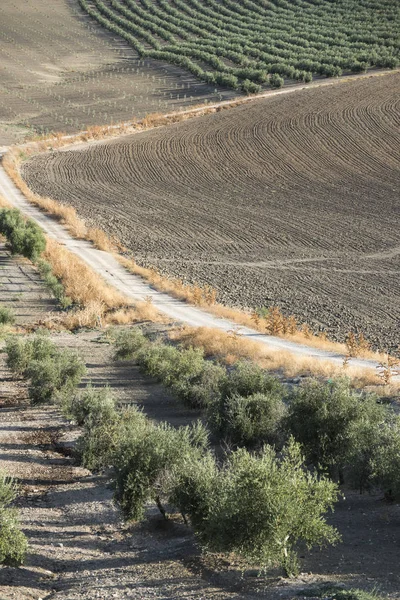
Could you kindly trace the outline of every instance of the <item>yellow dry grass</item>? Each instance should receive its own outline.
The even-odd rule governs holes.
[[[377,373],[374,369],[363,369],[350,366],[344,367],[335,365],[328,361],[321,360],[311,357],[301,357],[285,351],[273,351],[255,341],[243,338],[238,331],[224,332],[210,328],[203,327],[197,328],[184,327],[171,333],[172,338],[187,347],[192,346],[203,348],[206,356],[217,357],[229,365],[241,359],[253,360],[265,368],[272,371],[282,371],[286,376],[291,377],[302,375],[308,376],[333,377],[348,376],[352,381],[354,386],[361,387],[368,385],[378,386],[381,382]]]
[[[54,240],[48,238],[46,249],[42,257],[51,264],[54,275],[61,280],[65,290],[66,295],[78,304],[84,307],[88,306],[93,302],[97,302],[102,303],[106,309],[124,306],[130,303],[123,295],[114,288],[110,286],[98,275],[91,270],[85,263]]]
[[[140,266],[133,260],[116,254],[115,258],[126,268],[132,273],[143,278],[154,286],[158,290],[166,293],[178,299],[183,300],[189,303],[206,308],[211,306],[215,303],[216,297],[216,291],[210,286],[205,286],[186,284],[181,280],[177,278],[169,278],[162,275],[155,269],[151,269]]]

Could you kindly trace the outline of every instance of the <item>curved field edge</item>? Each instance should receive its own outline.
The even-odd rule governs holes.
[[[141,277],[159,291],[168,293],[173,297],[199,307],[216,316],[233,321],[237,325],[252,328],[264,335],[272,327],[272,334],[302,345],[324,350],[348,357],[360,356],[384,363],[387,359],[386,355],[378,352],[373,352],[366,346],[362,347],[356,343],[354,347],[328,339],[325,333],[315,335],[306,323],[298,323],[294,317],[286,317],[276,308],[272,310],[272,320],[261,316],[256,311],[250,312],[227,306],[216,301],[216,291],[208,285],[202,286],[197,284],[183,283],[181,279],[162,275],[157,269],[141,267],[134,259],[126,257],[126,250],[114,235],[111,239],[100,227],[88,228],[79,216],[74,208],[58,202],[50,198],[44,198],[32,192],[20,175],[21,160],[32,152],[32,156],[50,149],[43,139],[40,143],[30,143],[23,146],[21,150],[14,148],[7,153],[3,160],[4,169],[15,184],[27,199],[46,213],[55,217],[65,226],[73,237],[90,241],[97,249],[112,253],[119,262],[130,272]],[[159,319],[158,314],[147,304],[138,306],[136,312],[154,320]],[[98,129],[79,135],[79,142],[83,136],[86,141],[93,134],[93,141],[98,139]],[[161,122],[165,125],[163,117],[149,118],[149,129]],[[126,321],[128,315],[124,313],[114,318],[114,322]],[[59,135],[58,142],[61,148],[70,135],[64,139]],[[243,349],[243,355],[254,354],[254,350]],[[69,319],[70,324],[78,323],[77,319]],[[231,345],[228,340],[229,354],[233,353]],[[299,366],[299,361],[291,372],[294,373]],[[54,147],[54,138],[49,143]],[[113,322],[113,316],[108,321]],[[105,134],[109,131],[105,127]],[[100,307],[96,307],[97,313]],[[284,362],[288,362],[285,357]]]
[[[248,170],[256,181],[258,177],[260,184],[273,188],[277,181],[271,181],[271,177],[260,180],[260,161],[258,156],[254,157],[254,150],[243,142],[241,137],[240,123],[238,128],[237,122],[239,113],[246,119],[246,116],[251,111],[252,117],[247,119],[246,126],[251,127],[253,122],[258,129],[255,130],[245,130],[246,135],[248,134],[252,140],[255,133],[257,137],[256,153],[264,152],[264,148],[260,148],[260,142],[265,146],[275,141],[278,135],[284,140],[280,142],[280,146],[275,144],[279,157],[283,162],[286,160],[284,152],[287,152],[287,144],[291,152],[297,152],[296,159],[299,151],[303,152],[303,147],[298,144],[298,131],[303,130],[305,136],[308,136],[306,141],[309,142],[312,135],[311,147],[314,146],[312,158],[314,161],[319,161],[321,155],[325,162],[322,165],[322,182],[327,190],[332,185],[332,173],[327,169],[326,164],[337,159],[337,155],[341,153],[344,154],[335,166],[336,170],[333,174],[337,180],[333,180],[333,184],[336,185],[335,181],[344,182],[349,176],[351,185],[346,195],[353,210],[356,208],[353,197],[355,193],[359,202],[362,194],[368,198],[369,193],[368,186],[370,182],[368,177],[371,171],[375,178],[376,169],[383,169],[387,175],[388,169],[392,169],[386,181],[382,183],[383,175],[377,175],[375,189],[372,190],[375,195],[381,196],[387,190],[383,187],[387,184],[389,187],[391,184],[394,189],[395,183],[392,183],[396,160],[393,150],[396,151],[398,141],[392,125],[396,105],[393,105],[393,93],[398,81],[396,73],[392,77],[362,79],[359,82],[349,82],[338,87],[337,86],[330,86],[329,90],[327,87],[303,93],[308,95],[303,97],[303,94],[284,96],[279,99],[279,108],[285,101],[288,113],[289,109],[295,107],[296,110],[303,110],[300,114],[299,120],[297,120],[293,110],[291,116],[292,121],[288,121],[285,114],[285,119],[278,121],[274,131],[267,129],[267,138],[264,136],[264,122],[267,120],[267,127],[274,126],[275,114],[278,107],[278,99],[275,102],[273,97],[262,107],[265,112],[261,114],[261,101],[252,101],[247,105],[246,112],[244,112],[244,106],[236,109],[234,112],[224,116],[223,114],[213,115],[201,121],[201,125],[193,122],[174,126],[174,135],[170,140],[169,130],[159,129],[157,132],[149,132],[145,134],[139,134],[139,138],[136,133],[133,138],[120,138],[118,141],[112,141],[110,144],[91,147],[90,144],[86,150],[78,154],[68,152],[57,155],[42,157],[47,166],[57,162],[69,161],[72,168],[76,156],[79,156],[79,160],[83,159],[85,161],[85,168],[89,166],[86,164],[89,159],[92,160],[92,155],[95,157],[96,153],[107,155],[107,168],[101,176],[102,185],[107,185],[107,178],[110,172],[110,166],[113,172],[113,176],[118,173],[117,182],[110,192],[113,196],[116,193],[119,201],[121,196],[121,184],[126,188],[127,184],[124,173],[119,173],[120,165],[116,163],[120,162],[133,180],[140,181],[141,186],[149,188],[151,192],[158,194],[161,204],[165,203],[166,197],[170,206],[171,194],[176,193],[178,198],[181,198],[183,191],[176,188],[175,182],[165,178],[165,173],[162,173],[165,162],[169,170],[173,166],[174,172],[179,172],[180,176],[185,187],[185,194],[194,195],[189,175],[183,171],[190,160],[187,159],[187,156],[191,156],[198,158],[198,142],[193,153],[190,138],[200,128],[206,131],[208,148],[207,152],[212,152],[213,145],[218,145],[220,150],[226,148],[231,159],[233,154],[232,143],[237,144],[240,143],[240,153],[245,156],[244,162],[238,164],[237,157],[233,156],[233,162],[238,173],[239,172],[241,177],[243,175],[243,167]],[[138,230],[134,246],[130,245],[128,237],[122,237],[122,242],[133,250],[137,262],[142,265],[148,266],[152,264],[162,269],[163,273],[182,278],[182,275],[186,275],[186,280],[202,281],[202,278],[197,276],[199,274],[196,272],[191,277],[189,269],[184,263],[184,256],[175,253],[174,241],[167,241],[171,249],[164,254],[168,257],[168,253],[175,259],[165,261],[162,253],[158,259],[156,252],[153,257],[151,250],[150,253],[147,251],[147,258],[143,251],[144,247],[141,240],[141,233]],[[356,251],[359,242],[363,251],[367,249],[368,260],[371,262],[379,259],[382,247],[387,248],[386,257],[382,256],[387,261],[392,260],[392,271],[396,269],[395,257],[392,258],[389,256],[392,243],[390,232],[394,223],[388,222],[387,234],[388,236],[384,243],[375,242],[375,247],[368,247],[368,244],[373,244],[369,241],[369,237],[372,240],[374,235],[376,238],[374,218],[377,222],[388,217],[391,213],[387,211],[382,211],[382,215],[379,215],[374,207],[372,218],[368,220],[368,211],[371,210],[371,201],[366,206],[366,215],[362,215],[362,219],[366,221],[365,240],[359,237],[351,240],[351,236],[349,236],[350,247],[349,252]],[[85,207],[83,207],[79,201],[79,194],[75,194],[72,186],[73,195],[71,196],[70,182],[63,181],[63,187],[67,191],[63,195],[53,180],[48,192],[59,201],[67,203],[71,202],[79,209],[81,215],[90,220],[89,222],[96,223],[90,213],[90,206],[85,213]],[[316,106],[312,105],[309,113],[305,113],[301,106],[302,98],[304,97],[311,105],[315,96],[318,94],[317,100],[328,100],[333,97],[334,99],[339,100],[339,103],[332,105],[332,110],[343,111],[347,129],[343,131],[342,122],[332,121],[332,117],[335,117],[335,112],[331,116],[329,110],[325,110],[324,104],[318,112],[318,101]],[[136,172],[131,173],[131,163],[129,154],[128,157],[124,156],[119,152],[125,148],[130,153],[132,148],[135,148],[135,152],[139,151],[139,161],[137,167],[140,165],[140,173]],[[314,197],[321,193],[321,189],[316,187],[307,170],[299,175],[306,175],[309,189],[303,185],[303,197],[312,193]],[[378,157],[372,147],[372,152],[370,152],[370,146],[364,148],[367,139],[375,141],[385,153]],[[247,196],[255,193],[260,195],[260,192],[254,187],[253,182],[249,182],[249,177],[244,173],[244,178],[251,186],[246,190],[238,190],[242,192],[242,195]],[[373,82],[379,93],[375,99],[371,95],[375,103],[371,107],[368,105],[368,96]],[[270,163],[276,168],[277,160],[272,156],[270,151],[261,168],[267,169],[267,176],[270,165],[265,163]],[[217,186],[219,181],[213,164],[207,163],[207,167],[214,185]],[[201,191],[205,190],[205,194],[209,194],[209,183],[204,179],[200,171],[200,183],[196,180],[195,185],[197,186],[201,184],[202,187]],[[154,164],[157,164],[157,176],[161,173],[160,177],[164,193],[161,194],[158,184],[154,185]],[[108,232],[118,233],[114,226],[113,229],[106,219],[97,220],[97,223],[108,228]],[[374,345],[379,347],[385,346],[396,331],[393,329],[392,333],[388,335],[387,332],[380,338],[385,340],[384,343]],[[233,298],[232,294],[236,293],[236,286],[230,295],[225,293],[221,297],[226,304],[231,304]],[[246,306],[258,306],[272,303],[263,301],[262,302],[245,301],[239,303]],[[350,98],[349,102],[351,105],[347,110],[346,103],[346,95],[349,96],[354,89],[354,95],[358,90],[358,98],[355,101]],[[343,136],[345,134],[345,140],[347,145],[347,139],[351,145],[345,148],[337,141],[338,132]],[[175,142],[174,138],[179,137],[185,146],[186,156],[182,156],[182,148],[179,148]],[[90,190],[86,190],[83,179],[78,185],[83,184],[84,189],[80,190],[81,196],[90,199]],[[296,168],[298,172],[298,163],[289,166],[292,169],[291,178],[298,184],[298,179],[296,180]],[[249,262],[249,269],[253,269],[254,258],[247,261],[248,247],[245,253],[240,248],[241,255],[245,256],[245,262]],[[216,144],[213,144],[213,133],[210,132],[212,126],[220,127],[217,133]],[[43,182],[43,172],[34,173],[33,167],[32,178]],[[388,202],[394,201],[392,207],[395,210],[396,200],[394,198],[390,199],[394,194],[388,189]],[[220,157],[214,157],[215,164],[222,169],[225,169]],[[305,256],[304,269],[309,261],[312,268],[313,266],[311,258],[315,260],[315,254],[309,257]],[[385,98],[385,94],[391,94],[391,99],[383,102],[384,113],[381,113],[382,98]],[[130,225],[136,228],[136,222],[139,217],[131,212],[132,222]],[[227,183],[225,180],[221,183],[221,195],[225,193],[225,187],[230,185],[230,182]],[[162,156],[159,155],[158,143],[166,144]],[[140,199],[141,190],[137,190],[132,194],[132,190],[129,191],[133,197],[137,196]],[[185,245],[189,239],[185,233],[180,233]],[[269,252],[264,260],[267,262],[267,269],[269,262],[271,262],[271,253]],[[232,174],[232,169],[228,170],[229,176],[232,176],[231,179],[237,179],[237,173]],[[385,308],[396,311],[396,303],[392,306],[389,303]],[[229,129],[231,119],[236,120],[236,127]],[[200,147],[200,158],[204,163],[204,152],[202,147]],[[154,144],[154,150],[157,152],[150,161],[152,149],[151,144]],[[366,269],[360,267],[355,268],[355,273],[362,272]],[[386,160],[386,155],[389,148],[393,155]],[[301,312],[297,311],[298,316],[302,319],[308,321]],[[321,269],[322,263],[317,260],[315,268]],[[328,333],[335,333],[334,322]],[[339,265],[329,262],[329,253],[327,257],[328,264],[333,264],[338,270]],[[140,220],[140,225],[145,225],[146,231],[146,216],[144,216],[144,222]],[[225,207],[219,219],[226,217]],[[146,153],[151,152],[146,157],[147,164],[142,163]],[[169,234],[169,224],[165,222],[167,235]],[[225,143],[224,140],[228,140],[230,146],[226,147],[222,145]],[[264,199],[267,197],[269,203],[271,196],[265,196],[263,191],[261,191]],[[209,279],[204,281],[213,286],[214,282]],[[240,197],[239,193],[232,193],[233,198]],[[179,226],[179,217],[176,214],[174,218]],[[319,137],[322,136],[322,146],[315,143],[320,141]],[[37,181],[35,181],[35,189],[40,191]],[[54,173],[51,172],[46,174],[54,179]],[[330,198],[326,198],[325,204],[329,206]],[[186,142],[184,135],[189,135],[189,142]],[[78,181],[82,174],[80,173],[75,174]],[[383,198],[379,202],[379,206],[384,206]],[[168,124],[163,121],[161,116],[157,122]],[[342,339],[346,330],[340,330]],[[357,108],[356,103],[359,102],[361,106],[360,110]],[[182,206],[185,206],[186,199],[182,199]],[[353,214],[356,220],[360,218],[356,213]],[[175,269],[174,260],[180,265]],[[232,269],[235,269],[235,261],[232,261]],[[189,164],[191,169],[195,166],[198,169],[197,165]],[[347,332],[354,327],[347,326]],[[272,104],[273,112],[268,112]],[[316,170],[316,178],[321,174]],[[96,204],[101,207],[101,199]],[[296,267],[296,277],[300,270]],[[30,162],[24,168],[30,168]],[[287,131],[281,130],[284,125]],[[101,173],[102,165],[98,165]],[[304,124],[304,118],[309,120]],[[310,165],[307,165],[307,169],[310,171]],[[147,171],[153,171],[146,176]],[[154,202],[151,209],[154,212]],[[334,240],[329,243],[334,246]],[[311,165],[311,169],[315,169],[314,165]],[[287,173],[283,172],[287,180]],[[272,173],[276,180],[276,173]],[[118,157],[117,161],[114,160],[116,155]],[[203,164],[200,163],[200,168],[203,168]],[[199,229],[199,225],[197,221],[196,226]],[[203,254],[206,261],[208,257]],[[343,96],[344,100],[343,102],[340,97]],[[259,106],[259,110],[253,107]],[[212,223],[211,231],[214,231]],[[301,257],[304,248],[300,252]],[[282,268],[285,268],[285,264],[282,264]],[[354,162],[353,155],[357,160]],[[169,148],[166,154],[165,149]],[[346,250],[342,243],[343,250]],[[368,333],[371,334],[371,327]],[[359,97],[361,94],[363,97],[361,99]],[[371,131],[371,127],[376,129]],[[251,161],[256,162],[256,166]],[[197,170],[197,176],[199,175],[199,171]],[[387,269],[387,265],[382,266]],[[288,138],[289,133],[292,137]],[[358,137],[354,138],[355,133]],[[175,143],[176,147],[171,146]],[[185,133],[181,135],[182,130]],[[175,154],[178,158],[175,160]],[[325,190],[322,190],[322,193],[325,193]],[[301,236],[304,237],[304,231]],[[293,147],[293,139],[295,144]],[[38,165],[40,162],[38,157]],[[94,163],[90,167],[92,169]],[[230,218],[228,213],[227,218]],[[249,158],[246,155],[249,154]],[[268,227],[265,230],[268,231]]]
[[[257,334],[254,330],[244,330],[240,332],[232,330],[232,322],[217,319],[193,308],[171,302],[171,298],[141,283],[139,278],[130,279],[111,255],[107,259],[105,253],[92,249],[84,242],[74,241],[63,228],[29,204],[9,181],[6,186],[1,185],[5,175],[0,172],[0,188],[8,190],[6,194],[11,203],[18,207],[28,216],[35,219],[51,237],[55,238],[74,253],[79,253],[88,266],[109,283],[135,302],[142,301],[142,311],[134,316],[150,321],[154,320],[154,309],[167,314],[175,321],[193,323],[190,327],[178,328],[174,337],[193,346],[202,348],[207,355],[217,356],[228,363],[243,358],[254,360],[266,368],[282,371],[289,376],[311,374],[327,377],[347,375],[358,388],[368,385],[378,385],[381,393],[392,393],[392,386],[382,386],[383,380],[376,369],[381,366],[374,361],[355,358],[345,364],[343,355],[316,350],[274,337]],[[129,323],[129,318],[115,321],[119,323]],[[397,386],[397,379],[393,379],[393,385]],[[78,322],[75,327],[83,326]]]
[[[249,92],[259,91],[264,83],[269,82],[274,88],[283,85],[284,77],[299,81],[310,81],[313,75],[338,76],[344,71],[361,72],[372,66],[394,68],[398,63],[398,45],[395,28],[396,10],[391,3],[379,3],[379,20],[373,3],[366,6],[362,1],[332,4],[321,2],[319,6],[275,3],[262,4],[249,1],[240,4],[226,0],[221,3],[209,0],[205,3],[195,0],[188,2],[175,1],[172,5],[162,0],[155,2],[144,0],[140,3],[129,0],[78,0],[82,9],[103,28],[125,40],[142,57],[151,57],[181,66],[203,81]]]

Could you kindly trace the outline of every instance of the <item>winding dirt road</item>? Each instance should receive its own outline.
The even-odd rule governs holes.
[[[286,351],[300,357],[317,359],[339,365],[343,363],[344,356],[333,352],[313,348],[276,337],[265,335],[246,327],[239,327],[233,322],[228,320],[215,317],[205,311],[182,302],[154,289],[141,278],[130,273],[120,265],[111,254],[96,249],[88,242],[72,238],[65,228],[26,200],[7,175],[2,166],[0,166],[0,194],[11,204],[19,209],[23,214],[37,222],[43,229],[47,235],[56,240],[87,263],[90,267],[108,282],[133,301],[142,301],[150,297],[155,308],[172,319],[193,327],[205,327],[214,328],[226,332],[239,329],[241,336],[259,343],[274,351]],[[353,358],[351,362],[352,367],[377,369],[378,364],[372,360]]]

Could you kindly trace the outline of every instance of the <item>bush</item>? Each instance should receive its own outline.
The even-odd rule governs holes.
[[[46,285],[60,304],[63,309],[67,308],[72,305],[72,299],[65,295],[64,287],[62,284],[53,273],[51,265],[46,261],[41,259],[37,261],[37,265],[40,273]]]
[[[0,233],[6,236],[12,253],[16,254],[20,254],[35,262],[46,248],[46,241],[43,233],[39,226],[31,220],[25,220],[18,209],[8,209],[4,208],[0,210]]]
[[[32,361],[40,361],[54,356],[57,352],[57,348],[53,342],[44,334],[36,334],[33,338],[27,339],[17,336],[11,336],[6,339],[5,351],[7,355],[7,367],[11,370],[19,375],[24,375]]]
[[[168,495],[169,483],[169,477],[175,469],[181,470],[187,460],[199,458],[205,452],[208,442],[207,433],[201,424],[175,429],[167,424],[153,426],[146,422],[134,435],[126,436],[115,455],[116,483],[116,492],[115,496],[125,515],[129,519],[138,520],[143,517],[145,503],[150,500],[155,501],[161,512],[166,514],[162,504],[163,497]]]
[[[90,385],[83,391],[76,394],[64,404],[64,411],[67,417],[76,421],[77,425],[82,426],[89,420],[93,422],[102,422],[106,423],[113,418],[115,410],[115,399],[110,388],[106,387],[97,389]]]
[[[264,394],[272,391],[281,392],[282,387],[276,378],[272,377],[263,369],[253,362],[243,360],[236,363],[230,372],[222,390],[222,396],[226,398],[227,396],[237,395],[246,397],[258,393]]]
[[[148,343],[145,337],[140,329],[133,328],[120,331],[117,335],[115,342],[116,349],[115,358],[117,360],[129,360],[134,358],[136,353],[146,344]]]
[[[400,420],[398,416],[396,419],[382,428],[380,442],[375,447],[371,453],[371,466],[372,476],[375,484],[379,486],[385,493],[385,497],[389,500],[400,500]]]
[[[11,325],[15,323],[15,316],[14,311],[10,308],[3,306],[0,305],[0,323],[1,325],[5,325],[7,324]]]
[[[120,449],[125,443],[128,438],[136,439],[137,435],[145,429],[149,423],[143,413],[133,406],[128,409],[120,412],[115,411],[96,411],[86,418],[84,425],[84,431],[82,436],[79,440],[76,453],[79,460],[82,465],[87,468],[94,471],[100,471],[113,465],[120,454]]]
[[[280,394],[275,392],[269,393],[258,393],[245,397],[237,395],[217,400],[210,406],[209,415],[209,423],[213,433],[233,444],[240,446],[251,447],[265,443],[278,446],[282,436],[281,424],[286,410],[285,405]]]
[[[262,88],[259,84],[253,82],[248,79],[245,79],[241,84],[241,90],[247,94],[255,94],[260,92]]]
[[[282,77],[277,73],[274,73],[270,75],[269,79],[269,83],[271,87],[275,88],[279,88],[283,87],[284,83],[284,78]]]
[[[55,399],[55,397],[72,392],[75,387],[79,384],[86,371],[85,365],[82,360],[76,353],[69,350],[61,350],[51,356],[36,360],[32,360],[26,370],[26,376],[30,379],[29,396],[34,404],[48,402]]]
[[[173,390],[176,396],[186,404],[193,408],[205,408],[221,397],[221,390],[225,387],[227,375],[226,369],[209,361],[204,360],[202,370],[198,375],[184,381],[181,381],[173,385]]]
[[[16,566],[21,565],[24,561],[27,549],[27,541],[25,536],[20,530],[17,517],[17,511],[7,507],[16,498],[17,492],[17,488],[13,480],[1,473],[0,478],[0,563],[5,565]]]
[[[336,542],[339,538],[337,531],[327,524],[324,518],[326,511],[332,508],[338,497],[337,485],[325,478],[319,478],[305,470],[299,446],[291,440],[282,458],[278,458],[271,447],[266,447],[260,456],[252,455],[242,448],[231,454],[223,467],[218,469],[215,459],[209,455],[198,461],[188,461],[180,472],[175,471],[170,499],[184,514],[188,515],[197,535],[205,546],[216,552],[235,552],[251,562],[265,566],[275,564],[283,566],[289,575],[297,572],[297,558],[295,547],[300,540],[309,546]]]
[[[357,427],[364,422],[377,423],[384,421],[387,411],[384,407],[378,404],[374,395],[363,395],[352,390],[348,380],[343,379],[328,383],[321,383],[314,381],[303,386],[294,392],[291,399],[286,425],[297,441],[301,443],[307,458],[315,467],[328,470],[330,474],[343,480],[343,471],[351,456],[354,456]]]

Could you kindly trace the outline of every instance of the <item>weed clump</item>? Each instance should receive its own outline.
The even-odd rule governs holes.
[[[3,305],[0,305],[0,324],[3,325],[13,325],[15,322],[15,315],[13,310]]]
[[[0,563],[2,564],[16,567],[23,564],[27,549],[27,541],[25,535],[21,532],[18,521],[16,510],[9,507],[10,503],[14,501],[17,495],[18,489],[12,478],[8,477],[2,472],[0,475]]]

